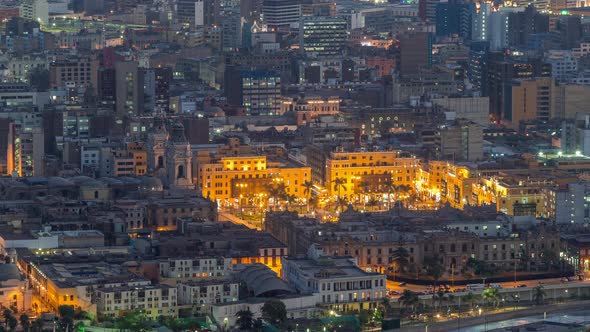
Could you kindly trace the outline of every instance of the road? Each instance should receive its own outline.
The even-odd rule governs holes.
[[[525,285],[528,287],[534,287],[540,284],[545,285],[554,285],[565,284],[565,283],[573,285],[577,283],[583,283],[589,281],[577,281],[579,280],[563,282],[561,278],[553,278],[551,279],[534,280],[511,282],[505,282],[499,284],[504,288],[514,288],[520,285]],[[405,289],[407,289],[413,292],[428,292],[428,286],[419,285],[411,284],[407,284],[404,286],[399,286],[400,282],[395,281],[387,280],[387,286],[388,290],[393,290],[401,294]],[[465,286],[458,286],[457,288],[461,289],[465,288]],[[399,297],[399,295],[391,297],[394,298]]]
[[[463,319],[436,323],[429,323],[427,331],[434,332],[477,332],[488,331],[492,329],[503,328],[516,325],[521,325],[545,320],[545,313],[547,313],[546,320],[567,323],[588,323],[590,320],[590,301],[578,301],[560,304],[540,306],[514,311]],[[405,332],[421,332],[426,331],[425,325],[401,328]]]

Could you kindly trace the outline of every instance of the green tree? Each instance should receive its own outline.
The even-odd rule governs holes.
[[[554,267],[558,263],[559,259],[559,257],[557,253],[553,250],[548,249],[544,249],[541,253],[541,259],[543,263],[548,270]]]
[[[60,325],[63,330],[70,330],[73,326],[73,320],[75,316],[76,313],[74,307],[70,305],[60,305],[58,308],[58,312],[60,319]]]
[[[244,330],[249,331],[253,328],[254,321],[253,320],[253,313],[249,310],[241,310],[236,313],[237,318],[236,322],[240,330]]]
[[[391,304],[389,299],[387,297],[383,297],[380,302],[379,305],[383,317],[388,317],[390,314],[392,310]]]
[[[30,327],[30,319],[28,315],[24,313],[20,315],[19,319],[21,326],[22,327],[24,331],[28,331]]]
[[[541,304],[543,303],[546,296],[546,293],[543,286],[541,285],[537,285],[539,286],[534,287],[532,291],[533,293],[533,301],[537,304]]]
[[[139,332],[148,330],[147,319],[143,311],[139,309],[135,309],[135,310],[127,312],[122,315],[115,320],[115,326],[119,329],[124,331]]]
[[[468,303],[470,307],[470,309],[473,309],[474,304],[479,301],[480,298],[479,295],[472,293],[474,292],[469,292],[468,294],[462,297],[463,301]]]
[[[287,318],[286,306],[282,301],[275,299],[270,300],[266,301],[261,309],[263,319],[269,323],[275,326],[280,327],[283,325]]]
[[[10,318],[14,317],[12,311],[9,309],[4,309],[3,314],[4,324],[7,329],[8,327],[8,325]]]
[[[266,187],[269,196],[269,200],[271,197],[273,200],[274,205],[279,205],[281,200],[285,198],[286,198],[287,194],[285,182],[279,181],[277,182],[269,183]]]
[[[441,308],[443,306],[443,302],[444,302],[446,298],[445,296],[445,292],[441,289],[439,289],[436,293],[434,297],[435,297],[436,302],[438,303],[438,307]]]
[[[341,197],[341,190],[347,191],[346,186],[347,180],[344,178],[335,178],[333,182],[334,188],[338,193],[338,197]]]
[[[490,304],[495,307],[496,307],[499,302],[500,298],[500,294],[498,289],[496,288],[486,288],[482,293],[482,297],[486,303]]]
[[[313,184],[311,181],[305,180],[302,184],[303,188],[304,186],[304,190],[303,192],[306,197],[307,207],[307,211],[311,210],[310,209],[310,200],[312,192]]]
[[[394,250],[393,254],[394,258],[394,262],[397,264],[399,269],[405,271],[407,266],[409,265],[409,254],[407,249],[402,246],[399,246],[398,248]]]
[[[407,289],[405,289],[399,299],[400,304],[406,309],[411,308],[411,311],[414,311],[415,307],[419,302],[419,297],[413,292]]]
[[[40,318],[38,318],[33,321],[31,325],[31,330],[34,332],[42,332],[44,323],[43,324],[43,320]]]
[[[10,331],[15,331],[15,330],[18,325],[18,321],[14,316],[10,316],[8,320],[8,326]]]
[[[397,184],[392,180],[394,179],[389,179],[386,183],[386,187],[388,194],[388,209],[391,209],[391,196],[395,197],[395,202],[398,203],[398,208],[402,208],[399,206],[400,196],[403,193],[408,193],[411,189],[411,187],[407,185],[403,184]]]
[[[434,255],[432,256],[426,256],[423,261],[425,270],[427,275],[433,279],[436,287],[438,283],[438,280],[443,276],[444,269],[441,263],[438,255]]]
[[[264,326],[263,322],[261,318],[257,318],[253,323],[252,330],[255,332],[260,332],[263,330]]]

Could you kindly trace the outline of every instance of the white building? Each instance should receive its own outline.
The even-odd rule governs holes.
[[[179,305],[197,305],[196,307],[202,312],[208,312],[209,305],[239,301],[239,282],[234,282],[215,279],[213,280],[206,280],[182,282],[176,285]]]
[[[178,317],[177,294],[177,289],[166,285],[143,285],[139,286],[108,287],[95,290],[97,308],[97,312],[108,317],[116,317],[121,313],[129,310],[142,309],[149,318],[156,319],[160,316]]]
[[[167,258],[169,259],[159,261],[159,272],[161,278],[188,279],[220,278],[225,276],[232,270],[232,262],[231,258],[219,257],[202,257],[200,258]]]
[[[590,184],[580,181],[567,184],[567,187],[559,189],[548,189],[548,195],[547,204],[549,204],[549,209],[555,211],[554,219],[556,223],[563,224],[587,224],[590,220]]]
[[[559,82],[564,82],[576,76],[578,71],[578,60],[573,56],[571,51],[567,50],[549,50],[545,55],[545,61],[551,64],[552,72],[552,76]]]
[[[328,306],[338,310],[346,311],[362,309],[366,310],[376,307],[377,303],[386,295],[386,276],[382,274],[365,272],[357,266],[354,258],[346,256],[342,257],[333,257],[325,256],[322,248],[315,244],[310,247],[307,258],[297,258],[293,257],[283,258],[283,279],[302,294],[315,294],[318,298],[318,304]]]
[[[0,252],[7,252],[7,249],[16,248],[46,249],[59,248],[59,235],[46,231],[40,231],[33,234],[4,234],[0,235]]]
[[[49,14],[49,6],[47,0],[23,0],[21,4],[20,11],[20,16],[25,18],[39,22],[42,26],[48,24]]]
[[[476,11],[472,17],[472,41],[483,41],[488,40],[489,33],[490,17],[492,10],[491,5],[487,3],[476,3]]]

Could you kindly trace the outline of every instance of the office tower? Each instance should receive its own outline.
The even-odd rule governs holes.
[[[558,36],[560,43],[561,49],[570,49],[575,47],[579,47],[579,44],[582,37],[582,30],[581,17],[577,16],[564,16],[559,18],[557,25],[557,30]]]
[[[438,150],[438,158],[454,160],[455,161],[476,161],[483,158],[483,126],[470,121],[462,119],[458,119],[440,130],[440,134],[437,140]]]
[[[431,22],[435,22],[436,18],[436,8],[440,0],[419,0],[418,7],[419,10],[418,15],[422,20]]]
[[[264,22],[271,27],[284,27],[293,24],[299,23],[301,16],[301,5],[298,1],[292,0],[264,0],[262,9]]]
[[[509,94],[507,99],[510,101],[505,109],[502,120],[504,124],[514,129],[518,129],[520,124],[527,121],[539,121],[546,122],[555,117],[555,98],[558,92],[553,78],[549,77],[541,77],[537,78],[515,80],[511,89],[508,89]]]
[[[219,23],[220,4],[220,0],[177,0],[176,9],[176,18],[179,23],[192,27],[217,24]]]
[[[8,118],[0,118],[0,175],[6,176],[10,176],[15,169],[14,150],[15,139],[16,132],[15,125],[14,121]]]
[[[346,22],[343,18],[322,16],[316,17],[304,17],[300,29],[300,46],[307,56],[316,58],[321,57],[337,57],[342,55],[345,49],[347,38]]]
[[[471,41],[483,41],[488,40],[488,36],[490,32],[490,28],[491,18],[490,18],[492,11],[491,5],[487,3],[476,3],[473,15],[471,17],[472,21],[471,36]]]
[[[281,108],[281,80],[280,75],[273,71],[264,69],[257,69],[253,70],[236,67],[226,67],[224,82],[224,89],[227,100],[231,105],[236,105],[243,106],[249,115],[279,115]]]
[[[400,59],[399,70],[401,76],[417,73],[421,68],[427,68],[431,66],[432,62],[432,37],[430,33],[426,32],[416,32],[412,33],[409,33],[399,36]]]
[[[64,58],[56,60],[50,63],[49,67],[50,85],[51,88],[60,88],[65,86],[66,84],[71,85],[82,86],[91,88],[96,91],[98,84],[98,69],[99,61],[89,56],[69,56]]]
[[[142,69],[143,80],[144,84],[143,85],[144,103],[145,113],[166,113],[169,111],[170,91],[170,83],[172,79],[172,69],[169,67],[160,67],[158,68],[154,68]]]
[[[458,3],[455,1],[449,1],[451,2],[438,3],[436,7],[436,35],[440,36],[457,35],[464,38],[471,38],[471,22],[474,9],[474,4]]]
[[[49,6],[47,0],[23,0],[21,4],[20,11],[20,15],[21,17],[36,21],[43,25],[47,25],[49,18]]]
[[[232,51],[237,50],[242,47],[243,21],[240,15],[239,8],[232,8],[224,11],[223,20],[221,21],[222,33],[222,39],[221,41],[223,51]]]
[[[137,115],[143,113],[144,109],[143,105],[144,101],[144,88],[143,71],[138,68],[137,62],[125,61],[115,63],[115,67],[116,107],[116,114],[123,115],[133,114]]]
[[[490,97],[490,110],[492,117],[495,121],[499,121],[504,118],[506,113],[512,113],[508,108],[511,107],[508,94],[511,93],[514,80],[523,80],[541,77],[551,77],[551,66],[538,58],[526,58],[520,59],[505,57],[503,53],[497,52],[493,52],[488,55],[487,75],[488,79],[487,84],[487,89],[483,94]],[[511,114],[507,115],[511,118]]]
[[[469,81],[472,85],[472,89],[478,91],[483,94],[487,89],[487,57],[489,50],[489,43],[486,41],[475,41],[470,44],[468,71],[467,73]]]

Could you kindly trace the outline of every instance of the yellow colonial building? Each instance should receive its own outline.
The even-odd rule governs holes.
[[[474,205],[478,204],[477,199],[473,194],[473,190],[478,181],[478,173],[467,166],[463,165],[457,165],[444,161],[430,161],[424,164],[418,173],[416,186],[421,193],[443,203],[449,203],[451,207],[461,209],[467,204]]]
[[[263,205],[263,201],[270,199],[268,191],[269,185],[284,186],[284,190],[287,195],[305,199],[310,195],[303,185],[306,181],[311,181],[311,169],[291,162],[271,161],[264,155],[252,155],[215,158],[215,156],[200,156],[197,160],[197,183],[204,196],[216,201],[223,206],[236,203],[245,204],[244,199],[255,205]]]
[[[330,195],[337,195],[348,196],[359,193],[387,193],[391,190],[388,187],[389,182],[395,185],[406,185],[413,188],[416,180],[416,174],[419,167],[419,162],[416,158],[402,156],[399,151],[363,151],[359,152],[331,152],[326,161],[326,177],[325,181],[327,190]]]

